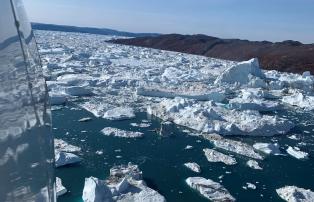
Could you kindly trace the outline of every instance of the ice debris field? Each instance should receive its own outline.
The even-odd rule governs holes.
[[[204,155],[209,164],[220,162],[225,166],[235,166],[238,162],[238,156],[246,159],[246,167],[258,170],[265,170],[262,165],[265,158],[270,155],[284,156],[286,158],[296,158],[299,162],[310,161],[312,148],[306,147],[314,142],[304,143],[305,135],[310,141],[314,139],[314,76],[307,71],[301,75],[283,72],[262,70],[257,59],[240,62],[227,61],[199,56],[159,50],[113,44],[105,42],[116,37],[88,34],[36,31],[36,35],[53,111],[69,106],[74,106],[78,110],[85,110],[91,113],[94,117],[81,117],[80,122],[92,123],[94,118],[115,122],[136,119],[138,113],[145,113],[160,120],[161,128],[155,132],[162,137],[171,135],[173,127],[181,127],[183,132],[202,139],[212,145],[201,149],[198,155]],[[148,187],[142,179],[138,166],[131,163],[112,168],[124,174],[114,174],[112,169],[107,180],[94,177],[86,178],[82,197],[84,201],[166,201],[167,197]],[[185,179],[186,185],[206,199],[214,201],[234,201],[238,198],[228,191],[221,183],[202,177],[203,168],[196,162],[186,161],[183,166],[195,174]],[[79,164],[85,156],[77,154],[81,151],[80,145],[73,146],[60,139],[55,139],[56,167],[62,167],[69,164]],[[110,126],[101,128],[100,134],[114,138],[130,139],[135,138],[139,141],[148,134],[136,130],[152,127],[149,120],[143,120],[139,123],[128,123],[132,130]],[[277,188],[278,196],[287,201],[314,201],[313,192],[304,188],[299,188],[291,184]],[[279,136],[287,136],[294,144],[280,145],[275,139]],[[62,186],[61,179],[57,178],[58,193],[65,194],[68,190]],[[295,134],[290,131],[301,125],[310,128]],[[256,189],[257,184],[247,182],[244,189]],[[301,123],[297,115],[305,113],[308,118]],[[246,138],[253,138],[252,142],[242,141]],[[191,150],[194,146],[187,145],[185,150]],[[97,151],[97,155],[102,155],[104,151]]]

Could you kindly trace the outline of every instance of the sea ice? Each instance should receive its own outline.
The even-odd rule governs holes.
[[[255,149],[262,152],[266,154],[279,155],[281,154],[279,147],[279,145],[275,143],[276,144],[266,143],[256,143],[253,145],[254,149]]]
[[[82,197],[84,202],[98,202],[113,201],[124,202],[128,201],[139,202],[166,202],[165,198],[156,191],[148,187],[142,178],[142,173],[139,169],[137,165],[133,165],[130,163],[127,165],[116,166],[110,169],[110,176],[105,180],[100,180],[94,177],[85,178],[85,183]]]
[[[62,180],[60,178],[56,177],[56,196],[58,197],[65,194],[66,192],[67,194],[67,190],[62,184]]]
[[[135,118],[134,110],[132,108],[128,107],[117,107],[112,109],[111,109],[107,111],[104,113],[103,118],[111,120],[122,120]]]
[[[212,179],[206,179],[202,177],[190,177],[186,179],[186,183],[192,188],[200,192],[200,194],[212,201],[215,202],[231,202],[235,201],[235,198],[231,195],[227,189],[226,189],[220,184],[211,180]]]
[[[65,141],[61,139],[54,139],[54,143],[55,151],[58,152],[69,152],[71,153],[76,152],[80,152],[81,150],[81,148],[70,144]]]
[[[226,164],[227,165],[233,165],[237,163],[236,161],[237,160],[232,157],[224,154],[220,152],[216,151],[212,149],[203,149],[204,153],[206,157],[209,162],[222,162]]]
[[[277,194],[284,200],[288,202],[313,202],[314,200],[314,192],[308,189],[301,188],[294,186],[287,186],[277,189],[276,190]]]
[[[298,148],[289,146],[287,150],[286,150],[289,155],[298,159],[304,159],[308,158],[309,154],[305,152],[299,150]]]
[[[73,164],[77,163],[81,161],[80,157],[79,157],[76,155],[71,153],[63,152],[57,152],[55,155],[55,166],[58,167],[64,166],[66,165]]]
[[[78,120],[80,122],[84,122],[91,121],[93,119],[90,117],[85,117]]]
[[[261,170],[263,169],[259,166],[259,165],[257,161],[253,160],[248,160],[246,163],[247,166],[254,169]]]
[[[201,168],[200,167],[197,163],[193,162],[188,162],[183,165],[185,166],[191,170],[197,173],[200,173],[201,172]]]
[[[116,128],[108,127],[105,128],[100,131],[105,135],[108,136],[122,137],[125,138],[139,138],[144,136],[144,134],[140,132],[127,131]]]
[[[300,92],[296,91],[291,95],[285,96],[282,98],[282,102],[305,109],[306,110],[314,110],[314,96],[305,95]]]

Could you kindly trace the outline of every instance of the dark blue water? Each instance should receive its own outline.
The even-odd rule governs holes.
[[[160,121],[156,118],[150,119],[152,125],[148,128],[137,128],[129,125],[133,122],[139,123],[144,119],[149,119],[145,113],[138,113],[136,119],[121,121],[109,121],[98,117],[89,122],[77,122],[81,118],[94,115],[84,110],[74,110],[68,107],[53,111],[53,124],[55,137],[60,138],[74,145],[81,147],[82,151],[79,155],[83,160],[80,164],[56,169],[56,175],[62,179],[64,185],[70,192],[58,198],[59,202],[75,202],[82,201],[81,197],[84,184],[84,178],[94,176],[104,180],[109,174],[109,170],[113,165],[124,164],[130,162],[138,164],[144,175],[144,179],[150,187],[158,191],[166,197],[167,201],[180,201],[184,202],[197,201],[208,201],[185,184],[185,178],[193,176],[201,176],[219,182],[219,176],[224,175],[221,182],[238,201],[282,201],[276,194],[275,189],[287,185],[293,185],[314,190],[314,162],[313,158],[303,161],[295,159],[289,156],[269,156],[260,163],[264,170],[253,170],[245,165],[247,158],[235,155],[239,164],[228,166],[221,163],[208,163],[201,149],[213,147],[210,143],[202,138],[189,136],[179,128],[174,128],[174,137],[160,137],[152,130],[160,127]],[[128,130],[145,132],[145,137],[140,139],[128,139],[113,137],[108,137],[101,134],[100,130],[107,126]],[[309,152],[312,157],[314,155],[313,125],[305,126],[298,124],[290,134],[302,134],[302,141],[308,145],[299,147],[303,150]],[[296,114],[294,122],[305,123],[314,123],[313,114]],[[197,162],[201,167],[203,173],[197,174],[185,168],[183,164],[190,161]],[[279,144],[284,147],[288,145],[295,146],[299,141],[291,140],[284,136],[277,136],[272,139],[278,140]],[[271,138],[247,138],[233,137],[251,144],[255,142],[271,142]],[[241,187],[250,182],[256,184],[257,190],[245,190]],[[193,145],[193,150],[183,150],[187,145]],[[94,154],[98,150],[104,150],[102,155]],[[310,134],[303,132],[310,130]],[[123,156],[117,159],[116,156]]]

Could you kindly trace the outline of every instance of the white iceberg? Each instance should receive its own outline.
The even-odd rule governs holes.
[[[193,162],[188,162],[184,164],[184,166],[197,173],[200,173],[201,172],[201,168],[200,167],[197,163]]]
[[[285,96],[282,98],[282,102],[286,103],[290,105],[295,106],[302,108],[306,110],[314,110],[314,96],[312,96],[306,95],[296,91],[291,95]]]
[[[165,198],[156,191],[148,187],[142,179],[142,173],[139,169],[137,165],[133,165],[130,163],[127,165],[116,166],[110,169],[110,176],[105,180],[100,180],[94,177],[86,178],[82,197],[84,202],[103,202],[110,201],[125,202],[129,201],[138,202],[166,202]]]
[[[297,158],[298,159],[304,159],[308,158],[309,154],[305,152],[299,150],[299,148],[294,147],[294,148],[290,146],[289,146],[286,151],[287,151],[287,153],[293,157]]]
[[[81,148],[70,144],[65,141],[61,139],[54,139],[54,147],[56,152],[67,152],[71,153],[80,152],[81,150]]]
[[[145,135],[141,132],[127,131],[116,128],[108,127],[105,128],[100,131],[105,135],[108,136],[122,137],[125,138],[140,138],[144,136]]]
[[[245,143],[238,141],[227,139],[222,137],[222,136],[215,134],[203,134],[203,137],[213,143],[215,147],[226,150],[227,151],[242,155],[248,157],[261,160],[264,158],[259,154],[254,151],[253,147]]]
[[[57,152],[55,155],[55,166],[58,167],[64,166],[66,165],[73,164],[77,163],[81,161],[80,157],[79,157],[76,155],[71,153],[63,152]]]
[[[56,177],[56,196],[58,197],[67,193],[67,189],[62,185],[62,180],[60,178]]]
[[[133,109],[129,107],[117,107],[106,111],[103,116],[103,118],[111,120],[122,120],[135,118],[135,114]]]
[[[50,92],[49,94],[50,100],[50,104],[53,105],[62,105],[66,104],[67,100],[67,99],[66,95],[61,94],[53,92]]]
[[[231,195],[227,189],[226,189],[220,184],[211,180],[212,179],[206,179],[202,177],[190,177],[186,179],[186,183],[192,188],[200,192],[201,195],[214,202],[231,202],[235,201],[235,198]]]
[[[227,165],[233,165],[237,163],[235,158],[232,157],[217,151],[216,151],[212,149],[203,149],[204,153],[206,157],[209,162],[222,162],[226,164]]]
[[[259,67],[259,63],[257,58],[253,58],[255,59],[247,60],[249,61],[240,62],[237,64],[226,69],[222,74],[218,76],[215,82],[215,84],[221,84],[223,83],[234,84],[238,83],[242,85],[243,84],[248,84],[252,78],[252,76],[258,77],[264,79],[262,78],[267,78],[266,77]]]
[[[254,169],[258,170],[262,170],[262,166],[261,168],[257,161],[253,160],[248,160],[246,163],[247,166]]]
[[[277,189],[276,190],[277,194],[284,200],[288,202],[313,202],[314,200],[314,192],[308,189],[301,188],[294,186],[287,186]]]
[[[279,145],[275,143],[276,144],[268,143],[256,143],[253,145],[254,149],[255,149],[269,155],[269,154],[276,155],[280,155],[281,153],[279,147]]]

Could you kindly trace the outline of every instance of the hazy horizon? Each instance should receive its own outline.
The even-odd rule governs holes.
[[[108,0],[105,2],[98,0],[89,1],[83,0],[70,0],[66,1],[58,0],[53,1],[49,0],[45,1],[35,0],[23,0],[29,17],[32,22],[62,25],[85,27],[107,28],[122,31],[138,33],[156,33],[167,34],[171,33],[186,34],[202,34],[222,38],[234,38],[261,41],[265,40],[274,42],[288,40],[295,40],[307,44],[314,43],[314,12],[312,12],[314,5],[314,1],[300,0],[285,0],[269,1],[247,0],[219,0],[204,1],[174,0],[170,2],[163,0],[156,2],[148,2],[144,0],[128,0],[120,1]]]

